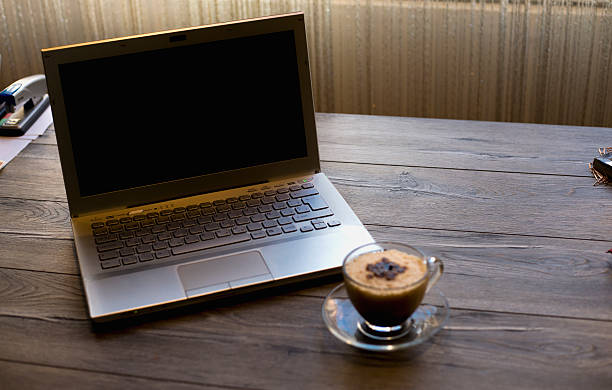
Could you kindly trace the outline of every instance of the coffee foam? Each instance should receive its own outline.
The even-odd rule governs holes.
[[[380,252],[371,252],[363,254],[351,260],[345,264],[345,272],[355,281],[363,285],[377,289],[396,289],[405,287],[411,285],[423,278],[427,271],[427,267],[421,258],[395,249],[391,249]],[[367,270],[368,264],[375,264],[382,261],[383,257],[400,266],[405,267],[405,271],[397,274],[396,277],[390,280],[383,277],[367,277],[373,273]]]

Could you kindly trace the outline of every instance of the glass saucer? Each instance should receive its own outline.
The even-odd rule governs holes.
[[[378,340],[365,336],[358,328],[363,319],[353,306],[348,297],[344,284],[344,282],[333,289],[328,295],[323,303],[322,314],[325,323],[332,334],[342,341],[354,347],[366,350],[383,352],[400,350],[421,344],[437,333],[446,323],[449,317],[450,311],[447,300],[443,293],[435,286],[427,293],[422,303],[408,321],[410,325],[410,331],[404,336],[390,340]]]

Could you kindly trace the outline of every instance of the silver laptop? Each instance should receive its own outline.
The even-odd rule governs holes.
[[[320,170],[303,13],[284,15],[46,49],[42,52],[79,264],[91,318],[95,321],[104,321],[162,308],[221,297],[338,272],[345,254],[354,247],[374,240],[326,176]]]

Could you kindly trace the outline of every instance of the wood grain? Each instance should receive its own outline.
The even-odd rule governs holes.
[[[607,320],[612,321],[612,255],[606,253],[610,243],[486,234],[370,226],[369,229],[377,241],[388,240],[406,242],[442,259],[445,265],[445,273],[439,283],[453,308]],[[5,269],[0,268],[0,313],[30,317],[54,319],[58,318],[84,319],[88,318],[72,243],[68,240],[33,239],[30,246],[26,237],[17,237],[14,244],[7,239],[8,248],[0,251],[13,259],[2,264]],[[317,285],[313,287],[287,292],[272,293],[324,298],[335,284]],[[57,252],[32,256],[34,243],[39,247],[55,248]],[[49,304],[49,297],[53,297],[53,304]]]
[[[323,160],[377,164],[501,171],[585,176],[591,177],[587,165],[597,154],[597,149],[606,145],[612,135],[612,129],[606,128],[561,126],[472,121],[333,114],[318,113],[316,117],[320,151]]]
[[[97,372],[93,370],[86,371],[50,366],[44,366],[25,363],[6,361],[0,361],[0,376],[4,388],[9,389],[17,388],[34,390],[39,389],[116,389],[128,390],[137,389],[165,389],[170,388],[180,390],[207,389],[227,389],[227,387],[210,386],[203,384],[192,384],[175,381],[155,380],[144,378],[139,375],[117,375],[113,373]]]
[[[289,382],[296,388],[361,387],[405,388],[409,386],[448,387],[451,377],[455,388],[540,388],[544,377],[548,388],[605,387],[612,379],[611,323],[454,310],[449,327],[431,341],[413,350],[387,355],[359,352],[339,342],[326,330],[320,317],[321,298],[297,297],[274,297],[167,319],[103,333],[93,333],[87,321],[47,321],[0,316],[0,324],[5,340],[0,347],[0,359],[125,375],[138,373],[146,378],[245,388],[285,388]]]

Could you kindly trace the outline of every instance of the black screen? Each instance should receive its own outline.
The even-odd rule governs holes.
[[[294,36],[292,31],[287,31],[98,59],[64,64],[59,68],[69,129],[81,196],[87,196],[269,163],[305,157],[307,152]]]

